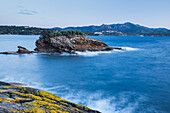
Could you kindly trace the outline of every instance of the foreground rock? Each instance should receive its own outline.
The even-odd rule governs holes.
[[[47,113],[45,112],[52,113],[101,113],[98,111],[96,111],[89,108],[85,106],[77,104],[75,104],[66,100],[60,98],[60,97],[50,93],[37,89],[27,87],[15,86],[13,84],[2,82],[0,82],[0,111],[1,113],[4,112],[8,113],[9,112],[17,112],[24,113],[22,112],[33,113]]]
[[[40,38],[40,39],[36,41],[36,43],[37,49],[36,47],[35,51],[40,52],[48,52],[46,53],[61,52],[59,53],[64,52],[75,53],[75,51],[106,51],[116,49],[121,50],[121,48],[118,48],[110,47],[101,41],[99,40],[89,38],[85,36],[80,35],[76,35],[76,36],[67,37],[65,36],[61,36],[45,38]]]

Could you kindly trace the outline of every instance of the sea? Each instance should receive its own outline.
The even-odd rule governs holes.
[[[103,41],[110,46],[123,48],[123,50],[104,51],[92,52],[87,51],[85,52],[76,52],[76,54],[70,54],[66,53],[58,54],[57,53],[49,54],[44,53],[38,54],[8,55],[0,55],[0,81],[21,83],[26,84],[30,87],[38,88],[58,95],[62,98],[70,101],[76,103],[88,106],[88,107],[102,112],[103,113],[170,113],[170,37],[151,37],[129,36],[90,36],[88,37]],[[35,42],[40,36],[28,35],[0,35],[0,51],[17,51],[17,46],[20,45],[32,51],[35,47]]]

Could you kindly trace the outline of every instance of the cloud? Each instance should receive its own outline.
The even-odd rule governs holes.
[[[26,15],[33,15],[38,14],[38,12],[33,10],[23,9],[25,10],[21,10],[17,13],[19,14]]]

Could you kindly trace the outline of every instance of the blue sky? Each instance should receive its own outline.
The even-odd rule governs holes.
[[[128,22],[132,22],[150,27],[165,27],[170,29],[170,0],[0,0],[0,25],[21,25],[41,27],[53,27],[60,26],[58,27],[75,26],[94,25],[107,24]]]

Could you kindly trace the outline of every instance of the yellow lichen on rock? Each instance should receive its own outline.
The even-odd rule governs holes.
[[[93,110],[92,110],[85,106],[76,104],[73,103],[64,99],[62,99],[58,96],[48,92],[37,89],[32,88],[24,87],[10,85],[4,86],[6,85],[0,85],[0,101],[2,105],[0,105],[0,108],[3,109],[4,112],[25,113],[25,112],[28,113],[88,113],[90,110],[90,113],[100,113]]]

